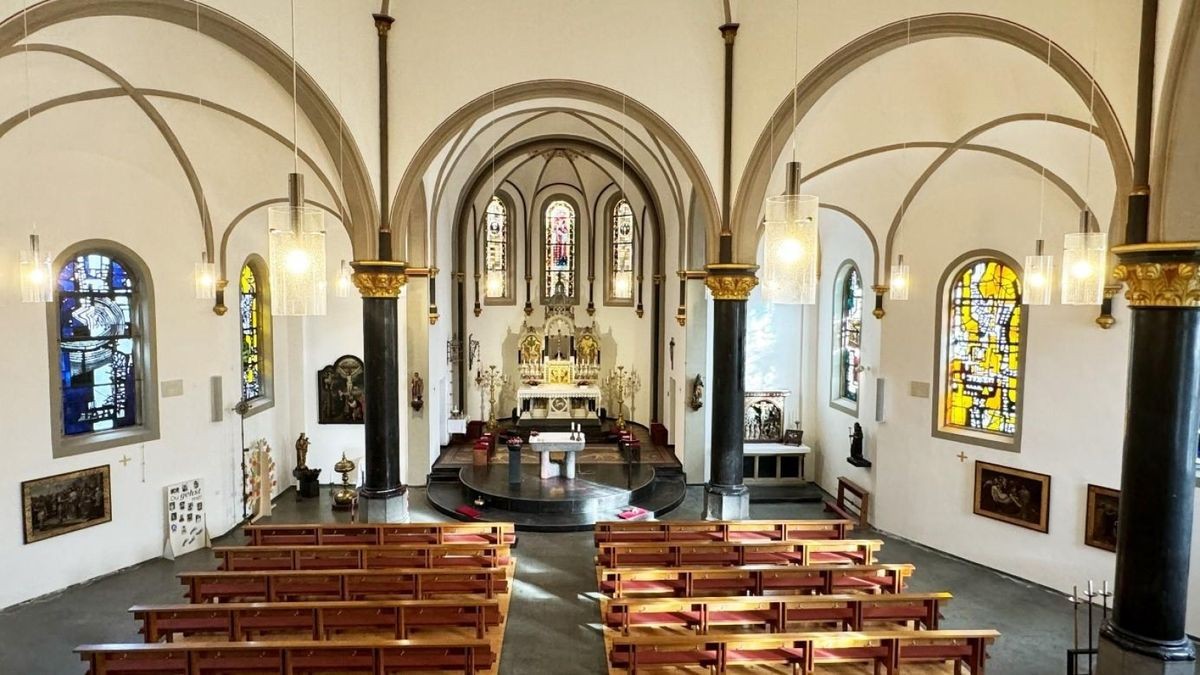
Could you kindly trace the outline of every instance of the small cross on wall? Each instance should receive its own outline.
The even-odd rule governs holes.
[[[119,461],[123,466],[127,466],[127,465],[131,460],[132,459],[128,457],[123,455],[121,459]]]
[[[956,456],[959,458],[960,462],[961,463],[965,462],[966,458],[967,460],[967,455],[963,452],[959,451],[961,452]]]

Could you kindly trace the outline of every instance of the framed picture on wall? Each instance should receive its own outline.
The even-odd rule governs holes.
[[[1117,533],[1120,491],[1090,484],[1087,487],[1087,499],[1084,543],[1089,546],[1115,552],[1117,543]]]
[[[1048,533],[1051,479],[1049,475],[1012,468],[976,460],[975,469],[974,506],[973,510],[975,514],[1045,533]]]
[[[332,364],[321,369],[318,373],[318,424],[362,424],[364,420],[365,394],[364,365],[362,360],[352,355],[343,355]]]
[[[24,542],[27,544],[112,521],[110,469],[107,465],[21,482],[21,489],[24,530]]]

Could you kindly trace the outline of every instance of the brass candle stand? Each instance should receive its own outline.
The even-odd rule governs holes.
[[[354,485],[350,482],[349,474],[357,468],[356,463],[346,457],[344,452],[342,457],[334,466],[334,471],[342,475],[342,482],[340,486],[333,494],[333,510],[349,510],[353,508],[357,499],[357,492]]]

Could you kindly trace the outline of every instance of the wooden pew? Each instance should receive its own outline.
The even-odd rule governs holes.
[[[783,541],[791,539],[844,539],[855,521],[843,519],[804,520],[680,521],[603,521],[595,523],[594,538],[596,544],[611,542],[680,541]]]
[[[360,544],[218,547],[213,549],[221,570],[303,570],[406,568],[502,567],[510,563],[509,546],[505,544],[452,543],[436,544],[364,545]]]
[[[473,673],[490,668],[496,657],[487,640],[364,640],[324,642],[281,640],[266,642],[200,642],[82,645],[75,650],[89,666],[88,675],[121,675],[133,673],[163,675],[212,675],[231,672],[283,673],[388,673],[400,670],[445,671],[461,673]]]
[[[182,605],[143,605],[130,608],[147,643],[173,641],[175,636],[190,637],[201,635],[227,639],[233,642],[250,640],[254,636],[308,632],[314,640],[324,640],[341,631],[368,632],[385,632],[395,639],[408,639],[414,629],[458,627],[473,628],[477,639],[485,638],[489,627],[499,626],[503,620],[499,600],[446,599],[430,600],[352,602],[240,603],[213,603]]]
[[[598,589],[613,598],[640,596],[692,597],[720,595],[763,595],[769,592],[792,594],[813,593],[827,595],[838,593],[902,593],[914,569],[912,564],[877,564],[871,565],[809,566],[682,567],[676,568],[601,568],[597,570]]]
[[[873,564],[883,541],[876,540],[819,539],[811,540],[721,542],[720,541],[605,543],[598,544],[597,565],[605,567],[661,566],[679,567],[683,566],[742,565],[755,564],[788,565]]]
[[[382,570],[228,571],[212,571],[182,572],[177,575],[187,588],[186,594],[191,603],[222,602],[284,602],[298,600],[337,600],[428,599],[436,595],[481,595],[489,599],[508,591],[507,568],[401,568]]]
[[[772,632],[787,632],[790,624],[826,623],[835,625],[839,630],[861,631],[867,623],[912,623],[913,628],[938,629],[941,605],[952,597],[949,593],[925,593],[919,594],[836,595],[817,596],[809,595],[741,596],[683,598],[630,598],[601,600],[601,614],[604,625],[625,635],[639,628],[679,627],[696,630],[698,634],[705,634],[714,626],[763,627]]]
[[[655,669],[667,666],[708,668],[717,673],[725,673],[730,665],[782,665],[790,668],[792,673],[821,672],[816,667],[829,664],[862,663],[873,665],[876,673],[883,671],[890,675],[899,670],[903,663],[953,662],[957,674],[964,665],[972,675],[984,674],[987,646],[1000,636],[995,630],[960,630],[898,631],[890,630],[854,632],[801,632],[797,633],[660,636],[626,636],[614,635],[607,639],[609,663],[615,668],[634,675],[643,669]]]
[[[870,493],[853,481],[845,477],[839,477],[837,495],[835,501],[826,501],[824,505],[825,510],[845,519],[849,519],[861,526],[867,526],[870,506]]]
[[[337,523],[315,524],[263,524],[245,525],[244,532],[249,544],[254,546],[263,545],[388,544],[432,544],[463,543],[516,545],[516,535],[513,523],[463,522],[441,523],[361,523],[353,524]]]

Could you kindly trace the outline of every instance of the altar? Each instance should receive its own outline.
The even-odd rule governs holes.
[[[543,384],[539,385],[519,387],[517,391],[518,405],[523,418],[527,414],[532,419],[577,419],[594,417],[600,406],[601,394],[599,387],[593,385]]]
[[[576,475],[576,462],[577,454],[584,449],[585,443],[582,438],[578,438],[570,432],[542,432],[535,436],[531,436],[529,440],[530,448],[540,454],[540,479],[547,479],[561,476],[567,479],[574,479]],[[561,452],[565,455],[562,470],[551,461],[551,452]]]
[[[577,326],[572,305],[563,298],[555,296],[546,304],[543,325],[524,323],[518,341],[518,372],[522,384],[516,389],[520,421],[527,423],[537,420],[568,421],[583,423],[598,422],[602,393],[598,384],[600,373],[600,345],[594,325]]]

